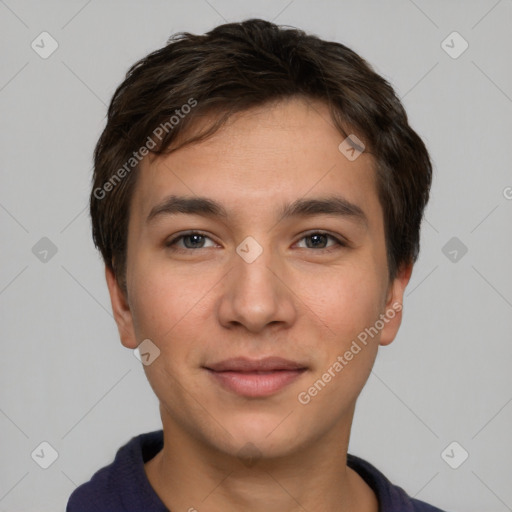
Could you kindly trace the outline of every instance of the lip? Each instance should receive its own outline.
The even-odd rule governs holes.
[[[303,364],[278,357],[269,357],[259,360],[253,360],[245,358],[233,358],[209,365],[204,367],[216,382],[224,388],[238,395],[249,397],[263,397],[275,394],[299,378],[308,368]]]
[[[229,359],[205,366],[208,369],[217,372],[231,371],[236,372],[266,372],[282,370],[294,370],[305,369],[306,365],[279,357],[267,357],[262,359],[256,360],[243,357],[239,357]]]

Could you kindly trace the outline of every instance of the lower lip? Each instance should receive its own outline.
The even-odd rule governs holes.
[[[284,370],[264,372],[234,372],[230,371],[216,372],[212,370],[208,370],[209,374],[226,389],[240,395],[248,397],[262,397],[269,396],[278,392],[297,379],[303,374],[305,370]]]

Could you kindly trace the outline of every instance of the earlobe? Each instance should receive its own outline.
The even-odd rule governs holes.
[[[121,342],[125,347],[133,349],[137,348],[138,344],[135,336],[132,313],[126,296],[119,284],[112,269],[105,265],[105,276],[110,296],[113,314],[117,325],[121,341]]]
[[[403,307],[403,300],[405,289],[410,279],[412,272],[413,264],[411,263],[401,267],[392,283],[389,287],[383,316],[384,326],[382,330],[379,344],[383,346],[388,345],[394,340],[401,324]]]

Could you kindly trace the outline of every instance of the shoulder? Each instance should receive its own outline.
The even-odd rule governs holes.
[[[379,502],[379,512],[446,512],[434,506],[411,497],[400,487],[391,483],[378,469],[368,462],[349,453],[347,456],[347,465],[361,476],[372,489],[375,493]]]
[[[160,507],[161,503],[150,486],[144,471],[144,462],[156,454],[163,445],[163,436],[161,430],[135,436],[118,450],[112,463],[96,471],[90,480],[77,487],[68,500],[66,512],[124,511],[135,510],[140,506],[145,510],[162,510]]]
[[[118,450],[115,461],[95,472],[91,479],[76,488],[69,498],[66,510],[66,512],[90,512],[110,509],[115,510],[118,502],[117,492],[115,488],[115,480],[113,477],[120,455],[127,445],[125,445]]]

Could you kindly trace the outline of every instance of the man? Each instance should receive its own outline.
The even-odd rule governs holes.
[[[112,98],[106,127],[96,147],[91,207],[94,240],[105,261],[107,283],[122,344],[138,351],[148,379],[159,400],[163,430],[137,436],[119,450],[115,460],[72,493],[67,511],[244,511],[431,512],[440,510],[410,497],[367,462],[347,452],[356,401],[370,373],[380,345],[392,343],[401,323],[403,296],[419,251],[419,229],[430,189],[432,169],[425,145],[409,125],[406,115],[391,86],[348,47],[294,30],[256,19],[219,26],[205,35],[176,34],[166,46],[134,64]]]

